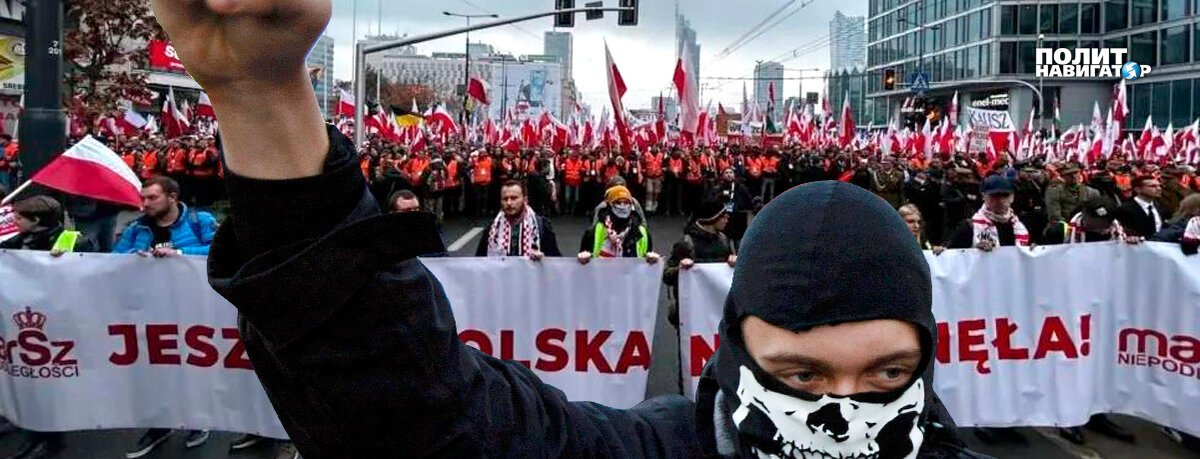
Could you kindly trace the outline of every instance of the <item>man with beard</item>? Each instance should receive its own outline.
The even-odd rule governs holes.
[[[297,110],[296,100],[315,100],[303,58],[330,21],[331,0],[233,0],[194,2],[153,0],[154,10],[191,74],[205,87],[223,119],[232,216],[221,230],[209,261],[210,284],[240,310],[239,331],[278,417],[305,457],[609,457],[632,458],[735,456],[894,458],[978,457],[965,450],[933,389],[933,356],[937,346],[929,268],[913,237],[890,206],[864,190],[833,182],[794,188],[768,206],[748,233],[720,326],[722,346],[709,365],[695,404],[678,395],[654,399],[627,410],[571,400],[520,363],[496,359],[458,341],[452,308],[439,282],[414,256],[440,246],[431,215],[418,213],[381,214],[352,161],[355,146],[334,127],[324,125],[319,109]],[[617,192],[614,215],[633,215]],[[277,128],[263,132],[257,124],[265,115]],[[213,43],[222,43],[231,53],[208,53]],[[295,201],[310,203],[305,206],[279,205]]]
[[[538,214],[528,205],[526,189],[522,182],[511,180],[502,185],[500,189],[500,200],[501,210],[494,219],[487,233],[481,238],[476,251],[476,257],[527,257],[535,261],[540,260],[545,257],[562,257],[558,247],[556,235],[549,220]]]

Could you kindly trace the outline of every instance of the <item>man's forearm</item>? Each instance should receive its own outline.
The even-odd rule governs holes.
[[[314,176],[321,173],[324,160],[329,150],[329,140],[311,83],[304,72],[300,72],[290,83],[261,87],[234,87],[210,94],[219,123],[227,168],[248,178],[279,180]]]

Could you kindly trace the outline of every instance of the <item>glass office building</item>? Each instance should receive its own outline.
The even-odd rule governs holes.
[[[1037,48],[1129,48],[1131,60],[1152,66],[1152,73],[1129,83],[1130,123],[1140,129],[1146,115],[1152,114],[1156,124],[1186,124],[1200,116],[1200,25],[1200,0],[1115,0],[1099,1],[959,0],[869,0],[868,41],[868,99],[873,123],[880,126],[897,113],[904,100],[914,94],[902,85],[889,92],[883,89],[883,70],[893,68],[900,83],[907,82],[910,74],[919,71],[929,74],[933,83],[928,95],[937,103],[945,105],[956,90],[960,95],[960,106],[984,106],[1009,110],[1017,123],[1023,122],[1038,103],[1032,90],[1011,80],[1021,80],[1043,89],[1046,112],[1051,117],[1054,100],[1062,100],[1062,118],[1066,125],[1090,122],[1093,102],[1099,102],[1102,110],[1111,105],[1111,87],[1119,80],[1082,80],[1066,78],[1037,78],[1034,74]]]

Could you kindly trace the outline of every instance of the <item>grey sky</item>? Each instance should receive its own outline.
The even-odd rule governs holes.
[[[603,43],[606,39],[629,88],[624,100],[628,108],[648,107],[652,96],[671,91],[670,83],[675,64],[674,19],[675,2],[668,0],[642,0],[640,23],[637,28],[617,27],[615,15],[599,21],[586,21],[579,15],[574,29],[566,29],[574,34],[574,76],[586,102],[597,111],[608,102],[604,67]],[[790,0],[681,0],[678,7],[695,29],[702,48],[701,77],[751,77],[755,61],[772,59],[827,36],[830,20],[837,9],[853,16],[866,14],[867,0],[816,0],[748,45],[718,62],[714,62],[716,55],[751,28]],[[327,33],[336,40],[335,72],[338,79],[350,79],[352,72],[351,44],[353,8],[357,2],[359,36],[374,34],[381,24],[383,33],[406,33],[414,35],[465,25],[465,20],[443,16],[442,11],[473,14],[494,13],[507,17],[533,13],[554,8],[554,0],[443,0],[439,1],[383,0],[381,21],[379,0],[335,0],[334,17]],[[516,54],[542,54],[543,32],[552,29],[552,20],[547,18],[472,34],[471,41],[492,44],[498,51]],[[714,110],[719,102],[737,108],[742,100],[742,81],[703,80],[701,106],[711,101]],[[786,62],[784,67],[792,69],[828,68],[829,47],[822,47]],[[438,51],[463,52],[464,38],[460,35],[419,45],[417,50],[423,54]],[[800,81],[785,81],[784,97],[799,95]],[[822,81],[814,79],[803,81],[805,91],[818,91]],[[783,16],[805,2],[801,0],[786,9]],[[615,6],[617,0],[605,0],[605,6]],[[746,82],[748,94],[752,97],[752,82]],[[797,77],[801,72],[787,72],[787,77]],[[804,76],[816,76],[820,72],[804,72]],[[576,0],[579,6],[589,0]]]

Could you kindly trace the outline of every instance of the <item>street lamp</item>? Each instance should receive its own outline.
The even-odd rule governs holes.
[[[466,35],[465,62],[463,94],[463,107],[460,116],[460,124],[466,126],[467,107],[469,99],[468,90],[470,82],[470,54],[469,50],[470,40],[468,31]],[[443,11],[444,16],[465,18],[467,22],[467,26],[469,29],[471,19],[478,18],[499,18],[498,14],[462,14]]]

